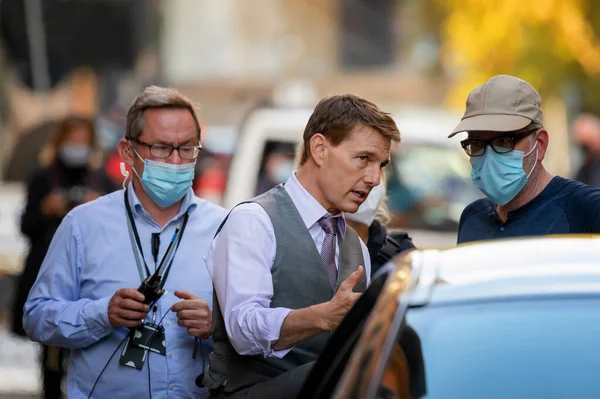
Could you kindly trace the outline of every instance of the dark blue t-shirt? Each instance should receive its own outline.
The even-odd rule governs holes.
[[[582,183],[557,176],[553,178],[546,188],[536,197],[531,201],[523,206],[509,213],[506,222],[502,222],[495,210],[495,204],[490,200],[486,198],[478,200],[467,206],[463,212],[459,223],[458,244],[475,241],[526,236],[535,236],[557,234],[600,233],[600,188],[589,186]]]

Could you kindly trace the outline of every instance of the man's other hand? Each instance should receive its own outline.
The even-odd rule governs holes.
[[[175,296],[184,300],[173,305],[171,309],[178,317],[178,325],[186,328],[190,335],[201,339],[205,339],[209,338],[212,332],[212,312],[207,302],[184,290],[176,290],[174,293]]]

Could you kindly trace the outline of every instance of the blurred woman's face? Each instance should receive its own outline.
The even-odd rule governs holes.
[[[87,127],[83,126],[76,126],[68,133],[63,144],[77,145],[80,146],[86,145],[91,147],[92,141],[92,135],[90,131]]]
[[[69,167],[85,167],[89,162],[92,150],[92,132],[87,128],[83,126],[76,126],[67,135],[64,141],[60,146],[58,150],[59,156],[64,164]]]

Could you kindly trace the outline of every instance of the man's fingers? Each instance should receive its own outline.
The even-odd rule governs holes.
[[[188,319],[178,319],[178,321],[177,322],[179,326],[189,328],[209,328],[213,325],[212,324],[210,320]]]
[[[192,294],[187,291],[183,290],[175,290],[174,293],[175,296],[181,299],[199,299],[194,295]]]
[[[189,310],[185,309],[187,310],[181,310],[177,312],[177,316],[178,318],[183,320],[190,319],[195,319],[199,317],[198,312],[195,310]]]
[[[189,335],[200,338],[201,339],[205,339],[209,338],[211,334],[211,329],[207,330],[195,328],[188,328],[187,330]]]
[[[195,328],[187,328],[187,331],[189,335],[193,336],[197,336],[201,334],[203,332],[199,329]]]
[[[192,300],[184,300],[177,303],[172,306],[171,310],[174,312],[178,312],[182,310],[191,309],[209,309],[208,306],[207,302],[199,299],[194,299]]]
[[[210,313],[202,309],[185,309],[187,310],[182,310],[177,312],[177,317],[180,319],[207,319],[210,317]]]
[[[364,275],[364,270],[363,266],[359,266],[357,270],[350,275],[342,284],[342,286],[343,284],[345,289],[352,289]]]
[[[179,326],[189,328],[195,328],[199,327],[201,323],[197,320],[193,319],[178,319],[178,322],[177,322]]]
[[[353,293],[352,292],[351,297],[354,303],[361,297],[362,293]]]
[[[144,299],[144,295],[140,293],[137,289],[132,288],[128,288],[124,289],[120,289],[118,292],[122,298],[130,298],[134,300],[139,302],[143,302],[145,298]]]
[[[146,312],[146,314],[149,310],[149,306],[135,300],[127,298],[128,299],[124,299],[119,303],[119,307],[122,309],[131,310],[141,312]]]
[[[174,304],[171,308],[172,312],[176,313],[183,310],[190,309],[197,309],[199,304],[195,304],[194,301],[183,300]]]

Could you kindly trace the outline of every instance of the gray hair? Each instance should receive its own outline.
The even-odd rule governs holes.
[[[154,108],[176,108],[187,109],[192,115],[197,129],[198,139],[200,139],[201,133],[200,125],[196,110],[191,100],[173,88],[166,88],[155,86],[150,86],[135,98],[127,114],[126,120],[125,139],[138,139],[142,134],[144,127],[144,113],[147,109]]]
[[[517,134],[530,132],[535,130],[536,131],[543,128],[543,126],[542,125],[535,122],[531,122],[531,123],[524,127],[524,128],[514,131],[513,133]]]

